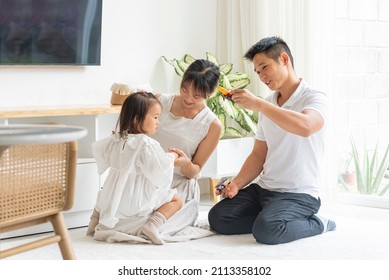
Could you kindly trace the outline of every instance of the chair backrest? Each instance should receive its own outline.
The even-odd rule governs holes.
[[[8,227],[57,213],[61,211],[70,209],[73,205],[75,188],[75,178],[77,155],[77,142],[48,144],[20,145],[16,145],[5,147],[0,147],[0,232],[2,232],[2,228]]]

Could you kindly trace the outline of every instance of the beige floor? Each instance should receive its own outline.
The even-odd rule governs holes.
[[[228,236],[216,235],[186,242],[169,243],[162,246],[139,244],[131,244],[98,242],[85,235],[86,228],[70,229],[70,234],[77,259],[82,260],[122,260],[135,259],[142,260],[175,259],[179,260],[212,259],[217,260],[230,259],[295,260],[389,260],[389,210],[337,204],[323,204],[321,213],[335,220],[337,224],[336,231],[309,238],[302,239],[291,243],[270,246],[256,243],[251,234]],[[42,248],[10,257],[9,260],[41,260],[62,259],[56,244]],[[36,237],[34,236],[2,240],[0,244],[2,248],[16,245]],[[206,222],[208,206],[203,204],[199,218]]]

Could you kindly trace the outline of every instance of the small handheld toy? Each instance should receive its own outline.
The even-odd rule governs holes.
[[[223,99],[227,98],[228,99],[231,101],[233,101],[232,98],[232,94],[226,89],[220,86],[219,87],[218,85],[217,90],[222,93],[222,95]]]
[[[229,180],[226,178],[223,179],[222,178],[215,188],[220,192],[221,191],[228,186],[229,183],[230,185],[230,180]]]

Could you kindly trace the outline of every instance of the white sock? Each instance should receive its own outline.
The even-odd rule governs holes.
[[[145,235],[151,240],[153,244],[159,245],[163,245],[165,242],[160,238],[159,227],[163,225],[166,221],[166,220],[165,216],[158,212],[154,212],[145,225],[141,227],[141,232]]]
[[[334,221],[324,217],[325,216],[322,216],[317,214],[315,215],[322,223],[324,228],[322,233],[324,233],[328,231],[332,231],[336,229],[336,223]]]

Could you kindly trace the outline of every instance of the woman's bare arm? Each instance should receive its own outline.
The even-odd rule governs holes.
[[[215,150],[220,138],[222,130],[222,126],[219,120],[215,119],[210,126],[208,133],[199,145],[193,158],[192,161],[181,151],[173,148],[172,150],[179,154],[178,158],[175,162],[175,166],[181,167],[182,172],[186,177],[190,178],[196,178],[199,174],[202,168],[213,152]]]

